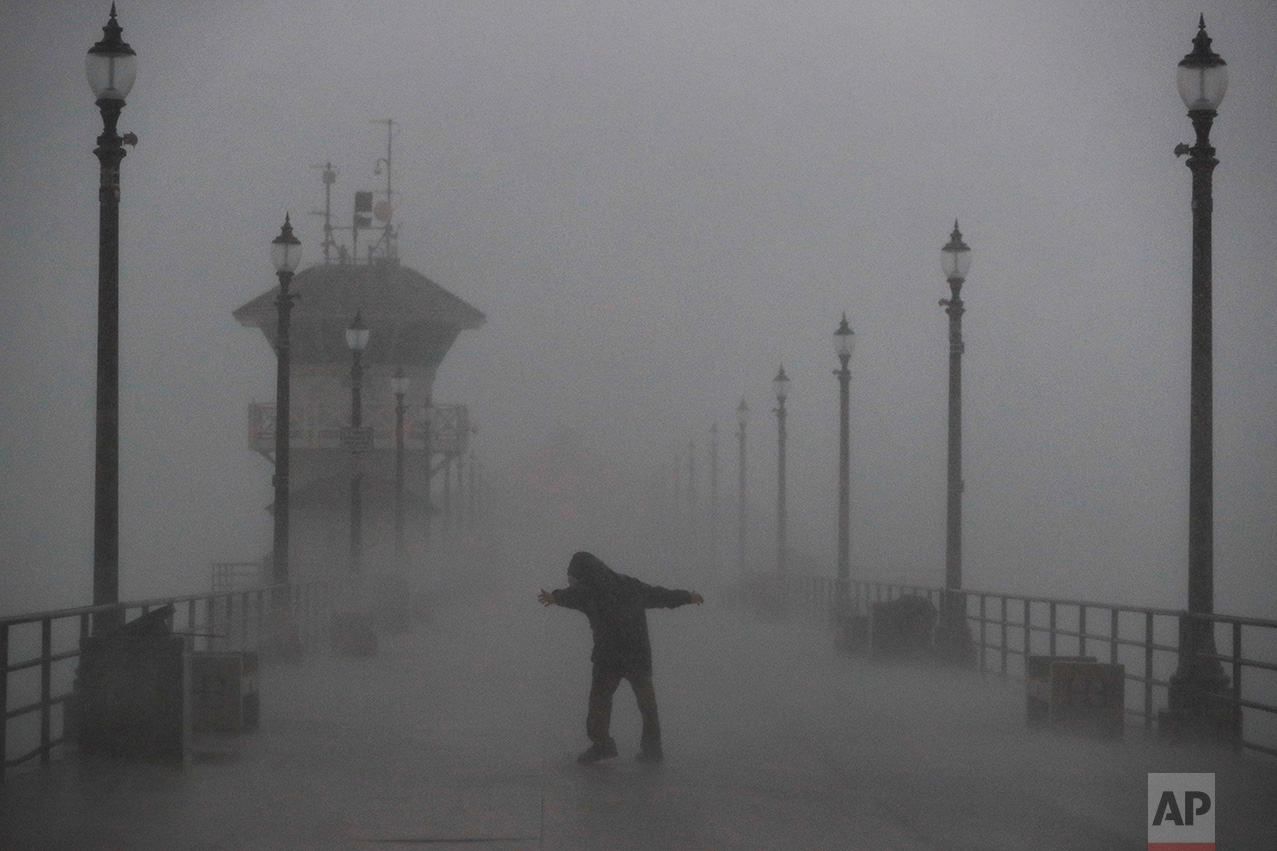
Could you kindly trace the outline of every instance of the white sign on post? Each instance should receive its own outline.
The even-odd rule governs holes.
[[[1148,773],[1148,851],[1174,851],[1191,848],[1195,851],[1212,851],[1215,847],[1215,775],[1211,773]]]

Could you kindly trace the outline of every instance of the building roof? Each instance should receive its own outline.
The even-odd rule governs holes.
[[[289,289],[298,296],[293,311],[294,318],[317,315],[349,323],[357,310],[361,310],[365,322],[425,320],[460,330],[472,330],[481,326],[487,321],[483,313],[415,270],[397,263],[375,262],[370,264],[323,264],[312,266],[295,274]],[[233,316],[245,327],[273,328],[276,321],[276,300],[279,289],[277,285],[235,310]]]
[[[390,261],[361,264],[344,263],[315,265],[296,273],[289,288],[296,297],[291,315],[291,347],[295,363],[343,363],[349,358],[344,333],[358,311],[371,333],[365,363],[439,364],[461,330],[477,329],[486,322],[485,314],[413,269]],[[278,284],[232,312],[235,319],[246,327],[260,329],[273,349],[276,345]]]

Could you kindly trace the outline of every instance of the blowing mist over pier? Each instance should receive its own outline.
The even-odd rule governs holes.
[[[1268,2],[944,3],[250,2],[58,1],[0,7],[0,198],[0,373],[0,652],[4,664],[0,848],[355,848],[383,842],[571,848],[1115,848],[1184,840],[1256,849],[1277,847],[1277,597],[1277,100],[1277,8]],[[1166,785],[1217,802],[1192,834],[1167,834]],[[230,723],[209,721],[212,664],[240,691]],[[607,569],[568,575],[584,551]]]

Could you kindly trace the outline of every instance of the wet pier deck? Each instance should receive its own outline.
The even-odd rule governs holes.
[[[1036,849],[1134,849],[1146,845],[1147,772],[1215,772],[1218,848],[1277,849],[1277,759],[1162,746],[1134,731],[1118,744],[1025,730],[1022,685],[924,667],[887,665],[835,656],[827,635],[805,624],[759,623],[711,606],[650,614],[667,761],[656,768],[635,763],[639,720],[626,684],[617,694],[613,728],[622,756],[596,767],[578,767],[588,683],[588,628],[577,613],[538,607],[533,590],[522,596],[456,603],[410,634],[385,638],[379,656],[361,661],[316,654],[299,667],[268,666],[263,673],[261,729],[231,738],[200,738],[192,765],[126,765],[68,757],[49,769],[12,777],[0,787],[0,848],[154,851],[177,849],[348,849],[386,847],[553,849],[682,849],[811,848],[982,851]]]

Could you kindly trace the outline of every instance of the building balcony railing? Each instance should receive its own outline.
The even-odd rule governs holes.
[[[420,406],[405,406],[404,443],[405,451],[420,452],[424,450],[428,426],[432,454],[458,455],[467,452],[470,435],[473,431],[465,404],[432,406],[429,422],[425,419]],[[318,416],[302,411],[290,416],[290,449],[296,450],[346,449],[341,435],[349,426],[349,420]],[[270,456],[275,450],[276,405],[272,404],[251,403],[248,410],[248,443],[252,450]],[[363,425],[371,431],[373,450],[394,450],[396,445],[396,411],[393,405],[370,405],[363,408]]]

